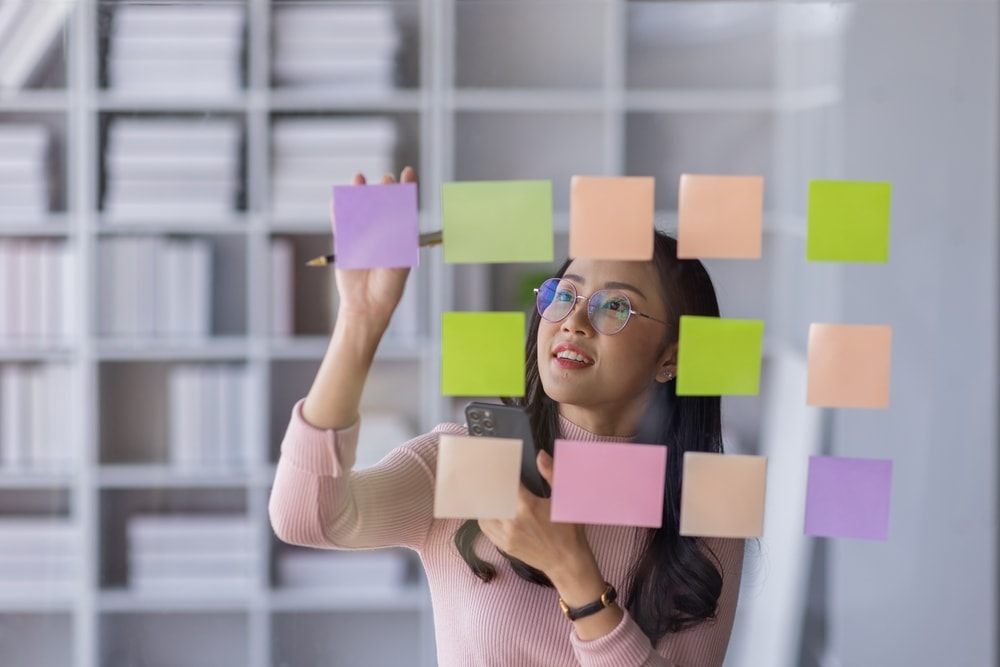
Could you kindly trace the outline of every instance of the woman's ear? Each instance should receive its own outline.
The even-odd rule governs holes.
[[[656,377],[656,381],[662,383],[670,382],[676,378],[677,370],[677,366],[676,362],[677,356],[677,343],[670,343],[660,358]]]

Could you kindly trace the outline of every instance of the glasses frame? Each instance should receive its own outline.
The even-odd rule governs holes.
[[[633,309],[631,301],[627,294],[619,290],[607,289],[597,290],[588,296],[580,295],[575,285],[569,281],[565,281],[570,287],[574,296],[574,302],[563,316],[557,319],[546,317],[541,308],[538,299],[543,286],[552,281],[562,283],[565,279],[555,278],[548,278],[538,288],[534,288],[535,300],[535,309],[543,320],[553,323],[558,323],[567,319],[571,314],[580,300],[585,300],[587,304],[587,318],[590,325],[596,332],[605,335],[615,335],[623,331],[631,319],[633,315],[645,318],[665,325],[669,324],[665,321]],[[611,333],[600,331],[595,325],[591,314],[592,310],[591,303],[593,299],[603,293],[611,293],[622,296],[627,306],[629,315],[619,329]]]

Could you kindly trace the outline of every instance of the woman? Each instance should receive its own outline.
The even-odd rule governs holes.
[[[517,516],[511,520],[456,521],[433,518],[434,481],[439,434],[466,434],[465,425],[446,424],[397,448],[375,467],[352,473],[358,434],[360,397],[377,345],[402,294],[408,269],[336,270],[340,305],[330,345],[307,396],[295,406],[283,444],[269,507],[273,530],[286,543],[347,549],[404,546],[417,550],[427,574],[433,601],[438,658],[441,665],[652,665],[722,665],[736,607],[743,556],[743,540],[682,538],[678,533],[681,468],[685,451],[721,451],[720,400],[716,397],[676,397],[673,390],[680,314],[718,316],[718,306],[710,278],[698,260],[677,261],[674,240],[658,233],[652,262],[574,260],[566,263],[553,281],[542,285],[528,338],[526,405],[539,448],[537,463],[542,476],[552,482],[552,441],[557,437],[580,441],[662,443],[669,447],[662,529],[550,523],[549,502],[522,488]],[[400,180],[415,181],[414,171],[407,167]]]

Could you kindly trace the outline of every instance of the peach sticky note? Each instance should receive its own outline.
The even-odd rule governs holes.
[[[551,514],[551,521],[592,524],[629,525],[651,527],[661,527],[667,455],[666,446],[628,443],[579,442],[557,439],[554,445],[554,460]]]
[[[444,257],[445,263],[496,263],[551,262],[554,256],[553,218],[552,207],[552,183],[546,180],[512,181],[480,181],[443,183],[441,190],[441,205]]]
[[[761,258],[764,179],[758,176],[736,176],[683,174],[680,179],[679,194],[677,253],[678,258],[728,258],[757,259]]]
[[[655,179],[651,177],[620,177],[574,176],[571,180],[570,207],[569,257],[576,258],[619,260],[649,260],[653,257]]]
[[[807,404],[815,406],[859,408],[888,408],[889,402],[892,331],[890,326],[821,324],[810,325],[808,344],[808,377]]]
[[[525,315],[519,312],[445,312],[442,316],[442,391],[445,396],[523,396],[525,383]]]
[[[818,181],[809,182],[807,260],[812,261],[863,262],[883,263],[888,262],[891,196],[891,184],[887,182]]]
[[[813,536],[881,540],[888,539],[892,468],[891,460],[820,456],[811,456],[809,461],[804,533]]]
[[[437,472],[435,487],[434,516],[440,518],[479,519],[477,518],[508,519],[516,515],[520,482],[522,442],[516,439],[462,436],[443,434],[439,437]]]
[[[759,320],[748,320],[693,316],[684,315],[680,319],[676,394],[681,395],[710,396],[735,395],[755,395],[759,392],[764,323]]]
[[[763,532],[767,457],[697,452],[686,452],[684,456],[683,477],[681,495],[680,534],[688,536],[717,537],[761,537]]]

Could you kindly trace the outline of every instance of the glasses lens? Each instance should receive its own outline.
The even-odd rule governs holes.
[[[576,292],[571,282],[554,279],[550,279],[543,282],[538,291],[536,301],[536,307],[542,318],[552,322],[558,322],[564,319],[570,312],[576,300]]]
[[[627,296],[623,293],[607,290],[599,290],[590,297],[588,304],[588,313],[594,329],[603,334],[608,335],[615,334],[622,330],[629,320],[631,312],[631,304]]]

